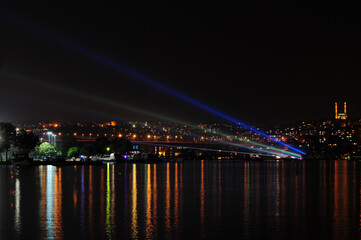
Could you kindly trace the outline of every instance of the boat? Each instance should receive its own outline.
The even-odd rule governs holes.
[[[95,161],[105,163],[114,163],[116,162],[115,153],[112,153],[108,155],[104,155],[100,157],[98,156],[94,156],[92,157],[92,161]]]

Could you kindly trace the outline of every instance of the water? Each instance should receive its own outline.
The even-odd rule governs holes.
[[[134,238],[147,239],[151,238],[170,239],[231,239],[361,239],[360,180],[360,163],[345,161],[273,161],[255,162],[233,161],[210,161],[204,160],[179,163],[137,164],[121,164],[97,166],[57,167],[52,166],[24,167],[0,166],[0,239],[129,239]]]

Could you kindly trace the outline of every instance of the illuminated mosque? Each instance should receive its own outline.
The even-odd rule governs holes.
[[[347,116],[347,109],[346,102],[344,102],[344,111],[343,113],[339,113],[338,110],[338,106],[336,101],[335,104],[335,119],[346,120]]]

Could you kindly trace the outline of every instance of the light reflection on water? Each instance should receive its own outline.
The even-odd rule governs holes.
[[[133,165],[132,180],[132,209],[131,213],[132,216],[131,233],[132,238],[138,238],[138,222],[137,203],[137,178],[136,165]]]
[[[16,235],[19,236],[20,234],[21,228],[20,211],[20,200],[21,196],[20,189],[20,182],[19,178],[16,178],[15,181],[15,225]]]
[[[109,167],[110,169],[110,165],[108,162],[107,167],[107,179],[106,196],[106,231],[108,239],[111,239],[111,225],[110,221],[111,215],[110,209],[111,199],[110,180],[110,172]]]
[[[39,207],[41,220],[40,225],[42,230],[40,234],[42,236],[46,236],[47,239],[62,239],[63,237],[62,205],[62,201],[63,197],[62,192],[62,169],[58,169],[53,166],[39,166],[38,177],[39,177],[40,201]],[[28,198],[33,196],[23,196]]]
[[[361,194],[360,163],[344,161],[321,161],[309,162],[301,161],[279,162],[269,161],[261,162],[227,161],[223,162],[202,160],[179,163],[142,164],[106,164],[99,166],[56,167],[52,166],[24,167],[0,166],[0,222],[0,239],[117,239],[121,238],[146,239],[158,238],[175,239],[202,238],[223,238],[226,234],[245,239],[262,239],[266,237],[276,239],[303,239],[315,236],[320,239],[360,239],[361,211],[360,202]]]

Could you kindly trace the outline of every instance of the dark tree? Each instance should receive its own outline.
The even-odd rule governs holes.
[[[81,147],[79,151],[79,152],[81,155],[90,156],[94,154],[95,152],[92,146],[90,146],[86,145],[86,146]]]
[[[8,160],[8,154],[11,146],[14,142],[14,141],[16,133],[15,125],[14,127],[11,123],[5,122],[1,122],[0,125],[0,153],[5,152],[6,156],[6,160]],[[0,156],[1,158],[1,154]]]
[[[72,147],[78,146],[77,145],[76,138],[72,136],[63,135],[60,137],[60,141],[59,148],[62,154],[63,155],[67,155],[68,150]]]
[[[122,138],[116,138],[112,140],[110,146],[112,151],[117,154],[124,154],[130,151],[131,151],[131,142],[129,140]]]
[[[16,136],[14,142],[14,146],[19,148],[18,149],[21,151],[28,153],[33,150],[38,145],[40,141],[38,136],[32,132],[28,132],[24,130],[21,130]]]

